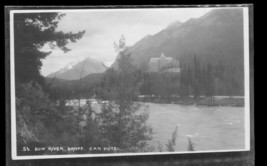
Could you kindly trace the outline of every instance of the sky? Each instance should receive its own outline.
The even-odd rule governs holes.
[[[82,39],[79,40],[75,43],[70,43],[66,46],[72,50],[66,53],[59,49],[54,49],[51,54],[42,61],[43,65],[40,72],[45,76],[62,68],[72,62],[77,62],[89,57],[104,62],[105,66],[110,66],[114,61],[116,57],[116,53],[114,49],[114,42],[119,40],[122,34],[126,39],[126,45],[129,46],[133,45],[145,36],[148,35],[154,35],[165,28],[172,23],[176,21],[184,22],[191,18],[197,18],[202,16],[211,10],[211,8],[162,8],[152,9],[96,9],[69,11],[60,11],[66,14],[59,23],[58,26],[57,31],[70,32],[76,32],[86,30],[86,32]],[[42,50],[46,50],[49,48],[45,46]]]

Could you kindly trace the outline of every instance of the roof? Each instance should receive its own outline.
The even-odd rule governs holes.
[[[151,58],[149,62],[150,63],[158,63],[159,59],[160,58]]]

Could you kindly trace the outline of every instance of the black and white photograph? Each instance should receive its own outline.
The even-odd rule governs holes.
[[[16,160],[25,159],[35,159],[81,157],[126,156],[164,154],[178,154],[193,153],[250,151],[250,102],[249,21],[248,7],[210,7],[125,8],[51,9],[38,9],[30,10],[24,9],[10,10],[10,52],[11,136],[11,145],[12,159]]]

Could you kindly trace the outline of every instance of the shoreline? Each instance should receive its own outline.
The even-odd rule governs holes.
[[[189,97],[182,98],[182,97],[163,98],[161,97],[144,97],[140,98],[140,96],[137,101],[142,102],[146,102],[162,104],[171,104],[190,105],[194,105],[213,106],[221,106],[240,107],[244,107],[244,98],[233,98],[229,97],[225,98],[220,98],[202,97],[197,99]]]
[[[227,97],[223,96],[215,97],[200,97],[196,99],[192,97],[154,97],[156,96],[150,97],[152,96],[148,97],[147,96],[145,97],[139,97],[135,100],[133,101],[138,102],[154,103],[161,104],[170,104],[189,105],[208,106],[219,106],[238,107],[244,107],[244,103],[245,101],[243,97]],[[81,103],[85,104],[87,100],[91,100],[91,102],[95,102],[104,101],[100,99],[81,99]],[[69,102],[71,101],[70,99],[68,103],[71,105]],[[76,103],[76,105],[78,101],[77,101],[73,103]],[[99,101],[94,101],[97,100]]]

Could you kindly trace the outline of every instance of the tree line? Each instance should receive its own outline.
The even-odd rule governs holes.
[[[140,69],[134,66],[126,67],[127,71],[127,78],[132,84],[132,89],[135,90],[132,96],[131,100],[137,100],[139,95],[155,96],[167,98],[178,97],[185,97],[192,96],[197,99],[202,96],[208,97],[217,96],[240,96],[244,95],[244,75],[233,66],[226,65],[221,63],[215,64],[206,63],[202,62],[195,56],[191,63],[187,64],[181,64],[180,71],[179,73],[173,72],[148,72]],[[120,72],[113,68],[109,68],[106,72],[101,75],[95,82],[87,83],[85,79],[83,86],[78,86],[78,84],[67,85],[61,84],[59,86],[51,88],[51,94],[62,98],[73,99],[77,98],[77,94],[80,94],[84,98],[90,98],[95,95],[100,99],[104,100],[108,100],[117,89],[124,77]],[[128,61],[132,61],[130,57]]]
[[[129,80],[133,83],[133,87],[137,89],[138,95],[144,95],[165,97],[170,98],[176,96],[183,97],[194,96],[194,98],[198,98],[202,96],[208,97],[217,96],[235,96],[240,96],[244,95],[244,79],[242,74],[238,76],[239,71],[232,66],[228,66],[221,63],[216,64],[218,65],[213,65],[209,63],[201,63],[195,55],[193,62],[190,64],[182,64],[180,69],[180,73],[172,72],[148,72],[135,68],[128,74]],[[97,92],[99,97],[105,99],[110,95],[109,91],[119,85],[121,81],[121,75],[113,69],[109,69],[104,75],[99,84]]]

